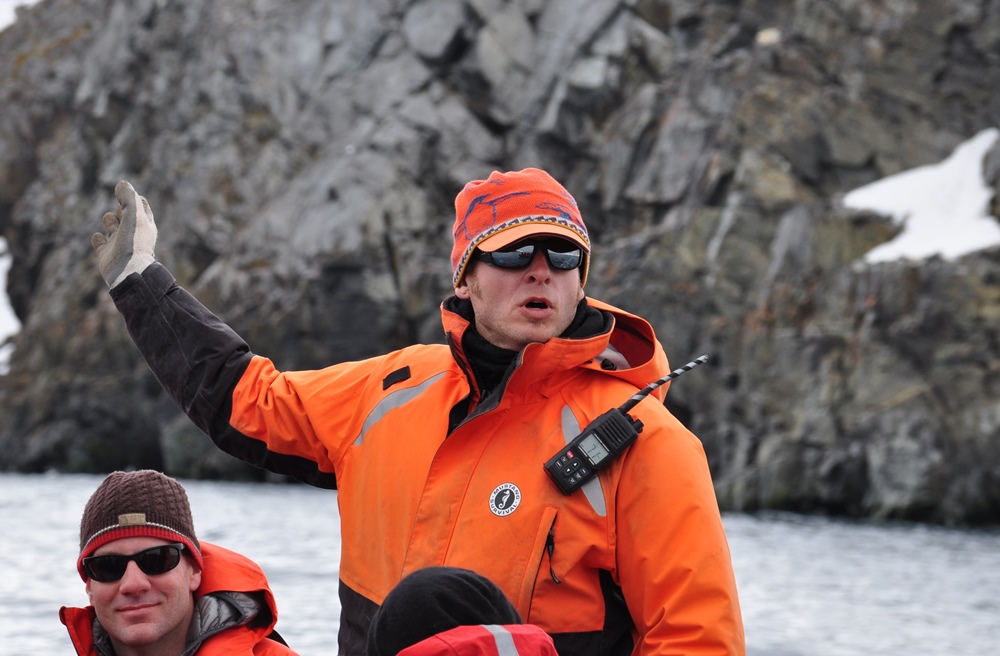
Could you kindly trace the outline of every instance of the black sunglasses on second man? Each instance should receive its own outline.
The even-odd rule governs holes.
[[[89,578],[99,582],[106,583],[117,581],[122,578],[130,561],[135,561],[140,570],[147,575],[153,576],[163,574],[176,568],[179,563],[181,552],[186,546],[182,543],[176,543],[147,549],[130,555],[111,555],[91,556],[83,559],[83,567]]]
[[[524,269],[531,263],[537,249],[541,249],[551,267],[558,270],[571,270],[580,267],[583,261],[584,254],[578,246],[568,241],[557,239],[553,240],[522,242],[493,252],[476,251],[474,255],[475,259],[503,269]]]

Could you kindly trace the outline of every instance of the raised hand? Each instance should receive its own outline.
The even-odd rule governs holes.
[[[154,253],[157,231],[152,212],[146,199],[138,194],[129,182],[122,180],[115,186],[115,195],[118,203],[115,211],[105,213],[102,220],[105,233],[94,233],[91,242],[99,260],[98,265],[101,274],[110,288],[114,288],[132,273],[141,273],[147,266],[155,261]]]

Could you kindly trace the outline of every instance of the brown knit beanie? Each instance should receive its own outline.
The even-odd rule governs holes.
[[[130,472],[118,471],[108,475],[91,496],[84,510],[80,528],[80,555],[76,566],[82,578],[88,580],[81,561],[103,545],[118,539],[134,537],[151,537],[184,543],[199,567],[203,567],[200,545],[195,533],[192,515],[186,491],[179,482],[159,472],[150,469]]]

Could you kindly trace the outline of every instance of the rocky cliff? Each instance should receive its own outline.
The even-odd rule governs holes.
[[[133,348],[97,272],[89,243],[119,179],[127,178],[150,200],[160,228],[157,256],[192,291],[282,368],[314,368],[420,341],[440,341],[437,305],[450,292],[448,256],[453,197],[465,182],[496,169],[547,168],[575,194],[596,242],[589,294],[649,317],[675,365],[707,352],[712,361],[671,387],[667,404],[704,440],[724,509],[775,508],[945,522],[996,522],[1000,516],[1000,252],[994,248],[960,258],[865,265],[858,258],[899,230],[889,218],[843,208],[843,192],[896,172],[942,160],[963,140],[1000,122],[1000,0],[734,0],[706,3],[689,0],[241,0],[42,0],[0,36],[0,225],[14,255],[7,291],[22,323],[8,374],[0,379],[0,469],[85,471],[148,465],[186,476],[254,476],[199,437],[164,396]],[[1000,189],[999,150],[983,161],[991,184]]]

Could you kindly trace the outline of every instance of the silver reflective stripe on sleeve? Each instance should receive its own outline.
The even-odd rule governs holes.
[[[366,418],[360,433],[354,442],[355,445],[361,445],[368,431],[389,412],[404,405],[422,394],[425,390],[443,377],[446,373],[442,372],[413,387],[394,391],[383,398],[371,411]]]
[[[483,627],[493,635],[498,656],[518,656],[519,653],[510,632],[501,626],[497,625],[483,625]]]

